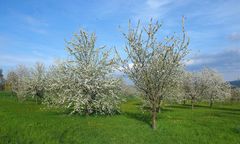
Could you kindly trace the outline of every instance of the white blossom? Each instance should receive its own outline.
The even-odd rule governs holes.
[[[94,33],[90,35],[82,29],[79,34],[75,34],[73,39],[69,42],[67,42],[67,50],[70,54],[68,60],[61,62],[52,67],[49,72],[47,77],[48,81],[47,88],[49,95],[44,101],[50,106],[62,106],[70,110],[72,114],[73,113],[88,114],[96,113],[94,114],[113,114],[119,111],[119,106],[122,99],[118,96],[120,88],[120,79],[116,78],[112,76],[114,69],[117,65],[116,64],[115,58],[109,58],[109,51],[107,51],[105,47],[97,48],[96,45],[96,37]]]
[[[204,87],[203,83],[203,79],[201,75],[201,73],[197,72],[185,72],[183,75],[182,79],[183,83],[183,89],[185,94],[182,96],[183,100],[189,100],[191,101],[192,109],[194,108],[195,103],[201,100],[202,100],[202,96],[205,88]]]
[[[22,65],[18,65],[16,69],[9,72],[7,78],[8,83],[10,83],[11,87],[13,92],[16,93],[17,96],[19,100],[23,100],[27,95],[27,81],[30,76],[30,74],[29,70],[26,66]]]
[[[158,40],[158,32],[161,25],[157,22],[153,24],[152,19],[148,27],[140,27],[140,21],[135,29],[133,28],[130,22],[128,32],[123,34],[126,40],[126,46],[125,50],[127,54],[128,58],[124,60],[122,60],[123,64],[123,70],[134,83],[137,88],[142,92],[145,106],[150,108],[152,115],[152,125],[155,130],[156,126],[156,121],[157,113],[160,109],[160,104],[162,100],[171,97],[173,93],[173,87],[175,87],[178,82],[178,78],[183,65],[182,62],[185,56],[188,52],[187,48],[189,41],[186,37],[185,31],[183,26],[183,34],[181,38],[175,36],[167,37],[161,41]]]
[[[209,103],[209,105],[211,108],[214,102],[224,101],[231,98],[230,97],[231,92],[229,83],[226,82],[223,78],[218,72],[213,70],[209,68],[206,68],[202,70],[201,73],[203,80],[203,84],[205,89],[204,90],[204,97]]]

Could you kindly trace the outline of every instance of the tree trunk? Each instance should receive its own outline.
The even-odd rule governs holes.
[[[161,106],[163,105],[162,100],[161,100],[158,107],[157,108],[156,112],[159,113],[161,112]]]
[[[194,103],[192,99],[191,102],[191,108],[194,109]]]
[[[14,96],[14,92],[12,90],[11,92],[11,96],[13,97]]]
[[[161,113],[161,107],[160,106],[156,108],[158,109],[156,111],[159,113]]]
[[[183,103],[183,105],[186,105],[186,100],[184,98]]]
[[[155,106],[154,106],[152,110],[152,128],[155,129],[156,129],[156,124],[157,114],[157,110]]]
[[[210,102],[209,106],[211,109],[213,105],[213,101],[211,99]]]

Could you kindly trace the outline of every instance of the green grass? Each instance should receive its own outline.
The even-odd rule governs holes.
[[[72,116],[67,115],[60,111],[51,110],[45,110],[43,106],[30,101],[23,102],[19,102],[7,92],[0,92],[0,144],[13,143],[21,144],[36,143],[42,144],[47,143],[53,144],[64,143],[77,143],[116,144],[140,144],[144,143],[171,144],[189,144],[187,143],[196,144],[240,144],[240,104],[224,105],[216,105],[212,110],[205,106],[199,106],[192,111],[189,106],[176,105],[172,106],[165,106],[163,111],[158,115],[158,125],[157,130],[153,131],[150,126],[150,120],[148,114],[142,113],[139,109],[139,102],[134,99],[130,100],[122,105],[122,114],[113,116],[80,116],[76,115]]]

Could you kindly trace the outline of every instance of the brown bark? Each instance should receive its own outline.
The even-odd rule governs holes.
[[[152,128],[155,129],[156,129],[157,125],[156,127],[157,114],[157,110],[155,106],[154,106],[152,110]]]
[[[163,104],[162,101],[162,99],[159,103],[159,106],[158,104],[156,112],[159,113],[161,112],[161,108]]]
[[[183,103],[183,105],[186,105],[186,100],[184,98]]]
[[[191,108],[194,109],[194,103],[192,99],[191,102]]]
[[[213,105],[213,101],[211,99],[210,102],[209,106],[211,109]]]

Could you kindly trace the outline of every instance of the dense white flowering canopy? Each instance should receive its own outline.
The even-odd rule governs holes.
[[[169,96],[172,96],[173,89],[179,78],[179,75],[183,65],[182,61],[188,52],[187,48],[189,41],[186,37],[185,31],[183,26],[183,34],[181,38],[176,36],[166,37],[162,40],[158,40],[158,33],[161,26],[158,22],[154,23],[152,19],[147,27],[141,27],[139,22],[136,28],[132,27],[130,22],[128,32],[123,34],[126,40],[126,46],[125,50],[129,58],[123,60],[123,70],[129,77],[134,83],[137,88],[143,93],[146,106],[150,107],[151,111],[155,114],[160,108],[160,104],[163,99]]]
[[[119,111],[119,105],[122,100],[119,96],[120,84],[120,79],[113,77],[112,74],[114,70],[117,65],[115,59],[109,57],[110,51],[106,51],[106,47],[96,48],[96,37],[94,33],[89,35],[85,30],[81,30],[79,34],[75,34],[73,38],[70,42],[67,42],[67,50],[70,55],[68,60],[59,63],[52,67],[49,72],[47,77],[48,81],[47,88],[49,92],[49,96],[45,101],[48,105],[53,106],[63,106],[71,110],[71,113],[90,114],[94,113],[99,114],[113,114]]]
[[[30,72],[28,68],[26,66],[22,65],[18,65],[17,68],[9,72],[7,76],[7,81],[11,86],[13,92],[17,94],[18,99],[21,100],[25,98],[28,94],[27,87],[27,82],[30,76]]]
[[[15,70],[9,72],[7,78],[8,83],[10,84],[13,92],[17,94],[18,98],[22,100],[28,97],[31,97],[36,99],[37,101],[38,99],[40,100],[44,98],[44,95],[46,83],[46,73],[44,65],[41,63],[36,63],[34,67],[30,69],[23,65],[19,65]]]
[[[203,84],[203,76],[202,78],[201,73],[197,72],[185,72],[183,75],[182,79],[183,81],[183,87],[185,95],[183,96],[187,99],[191,101],[192,107],[193,108],[195,103],[200,100],[202,99],[202,95],[204,91],[205,88]]]
[[[33,67],[30,71],[30,77],[27,79],[26,84],[27,90],[28,95],[33,97],[34,98],[38,99],[42,99],[44,98],[46,82],[46,73],[45,69],[44,64],[40,63],[36,63],[34,69]]]
[[[211,107],[214,102],[217,101],[223,101],[229,98],[230,98],[230,86],[223,78],[219,73],[209,68],[204,68],[202,71],[198,72],[185,72],[183,78],[183,88],[185,92],[185,95],[187,99],[191,100],[192,106],[193,106],[195,102],[200,101],[208,101]]]
[[[229,83],[226,82],[223,78],[221,74],[216,71],[213,70],[209,68],[206,68],[202,70],[201,73],[203,80],[203,84],[205,88],[204,90],[203,97],[204,95],[204,100],[208,101],[210,105],[211,108],[213,104],[213,103],[217,101],[223,101],[229,99],[230,99],[231,95],[231,91]]]

